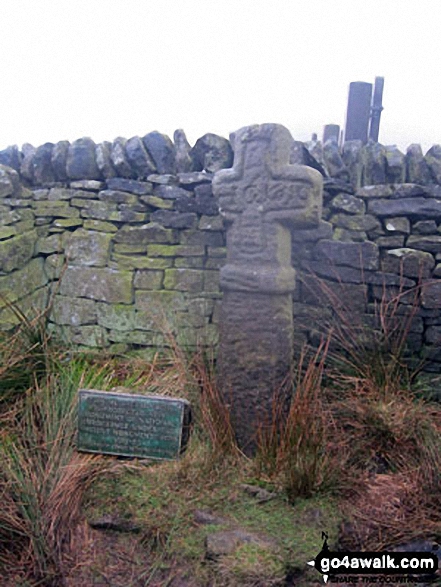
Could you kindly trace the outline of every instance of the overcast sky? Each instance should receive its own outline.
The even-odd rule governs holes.
[[[98,141],[142,135],[155,130],[171,135],[176,128],[183,128],[191,144],[208,131],[228,137],[230,132],[252,123],[277,122],[286,125],[297,140],[308,140],[314,131],[321,136],[324,123],[344,124],[348,88],[350,81],[374,82],[375,76],[385,76],[382,116],[379,141],[385,144],[396,144],[402,149],[417,141],[426,149],[441,141],[441,0],[0,0],[0,46],[1,62],[0,149],[12,144],[55,142],[89,136]]]

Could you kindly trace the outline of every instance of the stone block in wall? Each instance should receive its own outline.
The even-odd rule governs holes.
[[[205,266],[205,261],[204,257],[201,256],[197,257],[180,257],[174,259],[173,266],[177,268],[184,268],[203,269]]]
[[[194,196],[193,192],[186,192],[186,195],[179,195],[174,202],[174,206],[177,211],[183,213],[196,213],[198,210],[198,205]]]
[[[64,251],[64,245],[61,234],[55,234],[45,237],[40,237],[36,244],[36,250],[35,248],[37,254],[50,254],[62,252]]]
[[[148,176],[148,181],[152,182],[155,186],[160,185],[178,185],[178,177],[173,174],[163,174],[153,173]]]
[[[178,319],[179,321],[179,329],[191,327],[196,328],[200,328],[205,326],[208,322],[208,318],[204,316],[197,312],[191,312],[187,309],[185,312],[179,313]]]
[[[337,227],[355,231],[359,230],[367,232],[374,231],[382,228],[378,219],[374,216],[370,214],[352,215],[341,213],[335,214],[330,218],[330,223]]]
[[[35,155],[36,149],[30,143],[26,143],[22,145],[22,154],[23,156],[20,167],[20,175],[25,179],[32,183],[33,181],[33,160]]]
[[[415,234],[427,235],[430,234],[437,234],[438,231],[436,222],[433,220],[422,220],[424,221],[419,221],[415,223],[412,227],[412,233]]]
[[[233,161],[233,151],[230,142],[223,137],[212,133],[208,133],[198,139],[190,152],[190,156],[193,162],[193,168],[198,171],[204,170],[213,173],[222,169],[232,167]]]
[[[173,139],[175,149],[175,153],[176,171],[179,173],[186,172],[190,172],[194,170],[193,161],[190,155],[191,147],[188,141],[184,131],[182,129],[178,129],[174,132]]]
[[[163,174],[176,174],[176,166],[175,157],[176,153],[174,145],[168,136],[155,131],[153,131],[142,137],[142,143],[153,161],[158,173]]]
[[[221,247],[212,246],[208,246],[207,249],[207,257],[211,257],[226,258],[227,254],[227,248],[223,246]]]
[[[363,173],[363,185],[370,185],[387,184],[386,167],[386,152],[384,146],[376,142],[370,141],[364,146],[364,152],[365,163]]]
[[[190,245],[196,246],[197,245],[217,247],[222,247],[225,243],[225,236],[223,232],[207,231],[202,231],[195,229],[193,230],[183,230],[179,232],[179,239],[181,244]]]
[[[96,315],[99,325],[113,330],[122,331],[128,331],[135,330],[138,326],[139,321],[135,307],[131,305],[119,304],[111,304],[100,302],[96,302]]]
[[[26,198],[22,198],[8,197],[3,200],[3,204],[6,206],[10,206],[10,207],[15,209],[20,208],[30,208],[32,205],[32,200]]]
[[[34,230],[13,236],[5,240],[0,241],[0,270],[7,273],[25,266],[28,261],[33,257],[36,243],[37,243],[37,232]]]
[[[117,176],[124,178],[130,178],[135,177],[134,173],[126,156],[125,146],[127,142],[125,138],[121,137],[117,137],[113,142],[110,153],[111,162],[116,172]]]
[[[181,213],[173,211],[165,210],[159,210],[151,214],[151,221],[158,223],[167,228],[172,228],[181,229],[190,228],[194,227],[197,223],[197,215],[194,213]]]
[[[51,231],[55,231],[55,229],[61,229],[56,231],[56,232],[60,232],[70,228],[81,227],[83,224],[83,220],[80,218],[62,218],[60,219],[55,219],[52,224]]]
[[[404,217],[392,217],[390,218],[385,218],[384,223],[385,229],[389,232],[399,233],[404,234],[410,234],[411,231],[410,226],[410,222],[408,218]]]
[[[51,143],[46,143],[37,147],[33,160],[33,180],[35,184],[43,185],[55,182],[56,178],[51,162],[52,158],[52,152],[54,145]]]
[[[187,197],[191,191],[178,187],[174,185],[159,185],[154,188],[153,193],[156,197],[163,199],[170,200],[175,200],[180,197]]]
[[[70,188],[77,190],[81,190],[87,192],[93,192],[89,197],[95,197],[93,193],[103,190],[105,186],[105,182],[98,180],[83,179],[81,180],[76,180],[69,183]]]
[[[375,238],[375,243],[378,247],[382,249],[384,248],[389,249],[400,248],[404,246],[405,239],[404,235],[397,234],[397,235],[386,236],[382,236]]]
[[[349,172],[341,156],[339,148],[335,141],[329,140],[323,145],[323,157],[328,175],[333,178],[337,178],[349,183],[350,179]]]
[[[215,216],[219,215],[219,209],[218,200],[214,197],[211,184],[206,184],[195,187],[196,210],[199,214],[204,215],[211,216]]]
[[[147,331],[135,330],[127,331],[111,330],[108,334],[108,339],[113,342],[132,344],[143,346],[151,346],[158,347],[163,346],[163,341],[157,332],[151,331]]]
[[[70,144],[69,141],[60,141],[53,146],[51,157],[51,164],[55,177],[55,181],[65,181],[68,179],[66,169],[68,152]]]
[[[184,257],[199,256],[204,256],[205,250],[203,246],[197,245],[192,246],[190,245],[168,245],[150,244],[147,248],[147,252],[148,256],[153,257],[171,257],[180,256]]]
[[[386,183],[403,183],[406,178],[406,170],[405,157],[403,153],[398,149],[396,145],[395,145],[385,147],[386,167]]]
[[[89,197],[85,198],[79,197],[75,197],[70,200],[70,205],[76,208],[82,208],[86,210],[94,209],[96,210],[108,212],[115,211],[117,210],[117,204],[110,202],[103,202],[95,198],[91,199]]]
[[[342,160],[349,173],[349,181],[356,190],[362,185],[362,176],[364,164],[363,156],[364,156],[363,144],[361,140],[354,140],[350,141],[346,141],[343,146],[342,153]]]
[[[176,232],[170,229],[166,229],[160,223],[153,222],[139,226],[125,226],[120,229],[114,237],[114,243],[135,244],[139,244],[146,245],[151,243],[164,244],[174,244],[178,242],[178,237]]]
[[[323,260],[327,260],[330,264],[339,265],[346,265],[350,267],[374,270],[379,268],[379,251],[377,246],[373,243],[368,242],[362,243],[358,243],[340,242],[332,240],[321,240],[314,246],[314,255],[316,259]]]
[[[168,290],[173,290],[191,292],[197,293],[203,290],[204,276],[204,271],[192,269],[180,268],[165,269],[164,288]]]
[[[395,192],[393,186],[389,185],[368,185],[358,189],[355,194],[358,197],[363,198],[367,200],[392,197]]]
[[[441,281],[435,280],[424,283],[421,289],[421,302],[423,308],[432,309],[441,309]]]
[[[307,319],[311,321],[311,326],[316,326],[319,319],[316,314],[323,318],[330,319],[329,308],[332,308],[336,311],[341,311],[364,312],[368,300],[367,293],[367,286],[363,284],[337,283],[321,279],[314,275],[300,274],[299,278],[301,285],[301,305],[306,305],[310,310],[303,309],[300,315],[304,318],[303,323]],[[296,317],[295,310],[293,315]]]
[[[433,344],[439,346],[441,345],[441,327],[439,326],[430,326],[426,329],[425,334],[425,341],[430,344]]]
[[[53,322],[59,325],[67,325],[76,326],[97,323],[97,302],[90,299],[70,297],[57,294],[54,298],[50,318]]]
[[[143,243],[136,244],[114,243],[113,246],[113,252],[117,254],[130,255],[142,253],[147,253],[147,244]]]
[[[65,327],[69,329],[68,340],[75,345],[79,345],[96,348],[104,348],[108,346],[108,336],[105,329],[98,325],[87,325],[83,326]]]
[[[386,199],[375,199],[368,201],[368,212],[381,217],[386,216],[409,216],[417,218],[424,218],[428,219],[435,218],[441,218],[441,200],[430,198],[416,197],[414,198]]]
[[[154,162],[145,147],[143,142],[140,137],[136,136],[129,139],[125,145],[125,149],[127,160],[135,176],[142,179],[146,179],[151,174],[155,171],[156,167]]]
[[[220,215],[216,216],[208,216],[202,215],[199,221],[199,230],[216,231],[224,231],[224,224],[223,219]]]
[[[65,253],[69,264],[75,265],[103,267],[106,265],[109,258],[112,235],[109,233],[87,230],[83,228],[79,228],[72,233],[69,237],[68,243],[66,244]]]
[[[109,268],[98,268],[69,265],[63,275],[60,287],[60,294],[72,297],[82,297],[110,303],[118,303],[131,304],[133,301],[133,273],[129,271],[120,271]]]
[[[364,200],[348,194],[341,193],[333,198],[330,204],[331,209],[335,211],[340,211],[345,212],[349,214],[364,214],[366,210],[366,206]]]
[[[116,190],[108,189],[99,192],[98,196],[101,201],[106,202],[110,202],[118,204],[124,203],[127,204],[134,205],[138,204],[139,200],[135,194],[131,194],[127,192]]]
[[[9,226],[5,225],[7,226],[0,226],[0,241],[3,240],[7,239],[17,234],[17,230],[15,226]]]
[[[65,263],[65,259],[64,255],[60,254],[52,254],[45,258],[44,265],[44,271],[46,276],[49,281],[51,281],[59,279],[62,273]]]
[[[19,174],[13,169],[0,165],[0,198],[4,198],[9,196],[20,197],[30,197],[31,193],[25,188],[21,185],[20,178]]]
[[[47,196],[47,200],[53,202],[64,200],[70,200],[74,197],[81,197],[77,195],[78,191],[73,189],[62,187],[54,187],[49,190]],[[88,197],[91,195],[87,192],[86,196]],[[48,202],[43,202],[46,204]]]
[[[89,138],[80,138],[69,145],[66,164],[66,171],[68,178],[75,180],[78,179],[100,179],[101,175],[96,162],[96,146],[93,140]]]
[[[426,251],[433,253],[441,253],[441,235],[439,234],[437,235],[410,235],[407,240],[406,246],[410,248]]]
[[[165,332],[178,326],[177,321],[178,312],[186,311],[187,305],[184,292],[168,290],[149,291],[145,290],[135,290],[135,306],[137,313],[137,324],[136,328],[139,330],[150,330],[154,329]]]
[[[178,173],[177,175],[180,186],[187,190],[191,190],[200,185],[212,182],[214,173],[203,172],[199,172],[195,171],[194,172],[182,173]]]
[[[432,180],[431,172],[425,159],[420,144],[412,144],[407,149],[405,157],[406,171],[406,181],[413,183],[425,185],[431,182]]]
[[[417,197],[421,196],[426,198],[437,197],[441,194],[435,193],[435,189],[440,186],[423,186],[418,184],[410,183],[403,183],[391,186],[393,189],[392,198],[408,198]]]
[[[293,243],[301,243],[309,241],[313,242],[322,239],[328,239],[332,238],[333,230],[332,224],[325,221],[321,221],[318,227],[313,229],[298,229],[291,231],[291,239]]]
[[[0,226],[6,226],[14,223],[20,220],[20,216],[18,212],[14,210],[10,210],[10,209],[4,206],[2,206],[0,210]]]
[[[208,258],[205,263],[205,269],[212,270],[220,270],[226,263],[226,259],[227,258],[224,257],[220,258]],[[175,266],[178,266],[177,261],[176,259]]]
[[[181,327],[176,333],[176,341],[181,346],[194,349],[207,346],[212,348],[218,344],[219,340],[219,335],[217,327],[213,324],[208,324],[201,328],[187,327]]]
[[[431,272],[435,265],[435,261],[433,257],[430,253],[409,248],[400,248],[387,251],[383,257],[381,264],[382,270],[386,272],[392,272],[410,277],[419,278],[426,278],[430,276]]]
[[[220,275],[219,271],[213,270],[204,270],[204,280],[203,287],[204,291],[209,292],[220,292]]]
[[[0,151],[0,164],[11,168],[18,172],[19,172],[22,160],[22,156],[16,144],[12,146],[8,146],[6,149]]]
[[[95,146],[95,155],[96,163],[100,173],[104,179],[108,180],[116,176],[116,171],[113,166],[111,158],[112,143],[105,141]]]
[[[302,269],[307,272],[336,281],[345,283],[364,284],[383,285],[387,286],[394,285],[401,285],[404,287],[412,287],[416,285],[416,282],[406,277],[402,277],[391,273],[382,273],[365,270],[356,269],[348,266],[332,264],[328,261],[303,261],[301,264]],[[344,244],[360,244],[358,243],[341,243]]]
[[[363,231],[358,231],[350,230],[342,228],[336,228],[334,231],[332,236],[333,240],[345,242],[364,242],[368,240],[367,232]]]
[[[174,208],[174,204],[173,200],[165,199],[157,196],[151,195],[146,196],[140,196],[140,200],[149,207],[155,209],[160,209],[171,210]],[[185,211],[180,209],[176,208],[180,211]]]
[[[215,305],[215,301],[211,298],[194,297],[194,298],[189,299],[186,306],[189,313],[195,314],[206,317],[210,317],[213,313]]]
[[[148,269],[152,270],[169,268],[173,266],[173,258],[149,258],[146,254],[134,255],[121,254],[113,253],[111,256],[112,261],[109,262],[108,266],[114,268],[123,270],[144,269]]]
[[[38,201],[34,202],[34,213],[36,217],[40,217],[69,218],[78,218],[80,215],[79,210],[69,205],[69,202],[61,200],[62,201]]]
[[[113,222],[145,222],[147,218],[146,214],[142,212],[137,212],[130,210],[115,210],[116,204],[109,202],[105,202],[92,200],[85,204],[85,199],[83,202],[72,200],[72,205],[79,206],[83,206],[80,213],[82,218],[89,219],[103,220]]]
[[[116,233],[118,231],[118,227],[110,222],[103,221],[91,219],[85,219],[83,222],[83,227],[88,230],[94,230],[102,232],[112,233]]]
[[[441,183],[441,145],[433,145],[428,151],[425,156],[425,160],[427,164],[432,176],[432,180],[439,184]]]
[[[15,304],[19,310],[25,314],[30,319],[37,315],[47,307],[48,301],[48,287],[42,287],[38,289],[16,301]],[[4,307],[0,311],[0,330],[5,331],[9,330],[21,322],[20,318],[12,308]],[[7,298],[12,301],[11,297]]]
[[[135,289],[154,290],[158,290],[162,289],[164,277],[164,271],[160,270],[141,270],[135,272],[134,283]]]
[[[5,299],[11,302],[13,302],[31,294],[35,291],[44,287],[47,283],[47,278],[43,269],[43,259],[33,259],[22,268],[12,272],[8,275],[0,276],[0,292],[2,296],[0,300],[0,306],[5,304]]]

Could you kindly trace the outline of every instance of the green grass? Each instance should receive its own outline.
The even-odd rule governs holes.
[[[321,532],[326,530],[336,543],[340,516],[337,499],[330,496],[321,496],[308,500],[299,500],[294,507],[290,505],[284,494],[280,493],[271,501],[260,503],[241,488],[241,484],[249,480],[249,463],[243,462],[239,468],[227,467],[214,478],[200,482],[179,481],[179,469],[186,466],[185,459],[191,459],[195,471],[198,467],[192,454],[179,463],[155,465],[144,469],[127,471],[120,475],[99,480],[88,490],[85,511],[89,520],[95,520],[105,515],[127,520],[140,526],[143,543],[163,562],[179,560],[191,569],[192,576],[196,576],[201,583],[221,577],[230,580],[235,576],[240,586],[252,580],[257,568],[267,579],[268,585],[283,572],[283,576],[294,569],[304,573],[306,562],[318,553],[322,545]],[[219,567],[205,563],[205,540],[208,534],[232,528],[239,528],[275,542],[276,554],[256,545],[245,544],[234,554],[223,559]],[[197,525],[193,514],[198,510],[208,511],[223,521],[219,524]],[[254,556],[258,558],[258,565],[251,564]]]

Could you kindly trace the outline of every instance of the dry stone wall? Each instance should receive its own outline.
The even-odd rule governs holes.
[[[7,301],[15,301],[26,312],[51,302],[50,327],[54,334],[76,345],[114,350],[142,347],[155,348],[165,342],[166,321],[182,343],[193,347],[200,342],[216,346],[220,306],[219,269],[225,262],[225,231],[211,184],[214,172],[232,165],[232,149],[227,139],[206,134],[191,149],[182,131],[176,131],[173,142],[159,133],[97,145],[90,139],[17,149],[12,146],[1,153],[0,187],[0,329],[11,329],[17,320]],[[433,147],[425,156],[415,144],[404,155],[394,148],[373,144],[362,147],[355,141],[339,150],[335,143],[293,143],[290,161],[305,163],[321,171],[324,181],[324,212],[319,228],[292,231],[292,261],[298,275],[294,301],[294,329],[296,345],[306,342],[316,344],[329,323],[351,312],[373,328],[378,326],[377,308],[381,301],[399,295],[395,313],[405,317],[413,313],[409,322],[408,351],[413,361],[425,360],[424,370],[441,372],[441,147]]]

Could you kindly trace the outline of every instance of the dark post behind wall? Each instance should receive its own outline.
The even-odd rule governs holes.
[[[378,143],[381,113],[383,109],[382,102],[383,91],[384,85],[384,77],[376,77],[375,80],[374,90],[372,102],[372,109],[370,129],[369,134],[369,138]]]
[[[372,84],[364,82],[351,82],[349,88],[348,104],[347,109],[345,129],[345,141],[356,140],[361,140],[363,144],[367,143],[368,137],[368,132],[371,108]]]

